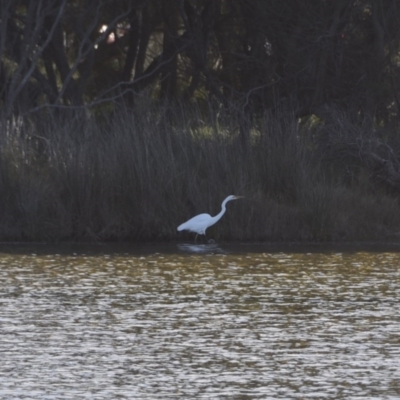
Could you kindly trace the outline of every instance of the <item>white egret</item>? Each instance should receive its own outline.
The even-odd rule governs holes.
[[[185,230],[196,233],[195,243],[198,235],[205,235],[207,228],[213,225],[220,220],[220,219],[224,214],[226,210],[226,205],[229,201],[238,199],[243,196],[238,196],[230,195],[223,201],[221,205],[221,209],[220,213],[213,217],[206,213],[200,214],[192,218],[178,226],[177,229],[179,231]]]

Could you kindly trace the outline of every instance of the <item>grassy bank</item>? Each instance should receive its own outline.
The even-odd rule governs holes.
[[[230,194],[245,195],[245,199],[228,204],[228,212],[220,222],[208,231],[209,237],[226,240],[271,241],[313,241],[396,240],[400,227],[400,209],[396,192],[389,190],[371,174],[368,163],[351,148],[352,139],[349,134],[365,136],[364,128],[344,120],[337,126],[300,124],[290,114],[272,117],[267,115],[255,124],[251,132],[243,135],[234,114],[222,116],[209,110],[205,113],[195,110],[151,108],[147,106],[136,112],[124,111],[106,118],[85,117],[74,115],[59,117],[44,116],[11,122],[2,121],[0,144],[0,240],[31,240],[40,241],[77,240],[176,240],[193,236],[177,235],[176,228],[180,223],[200,212],[218,213],[223,198]]]

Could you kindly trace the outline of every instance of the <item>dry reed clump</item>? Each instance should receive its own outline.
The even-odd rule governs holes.
[[[79,116],[22,121],[2,126],[0,145],[0,240],[36,240],[41,241],[78,240],[174,240],[192,236],[177,235],[176,225],[200,212],[218,213],[223,199],[230,194],[245,195],[246,199],[230,204],[222,221],[210,229],[207,234],[217,239],[255,241],[277,241],[379,240],[395,237],[400,228],[398,199],[389,193],[368,191],[355,180],[353,186],[333,173],[323,161],[325,153],[320,151],[318,145],[302,132],[294,117],[276,118],[266,115],[245,138],[238,133],[236,120],[211,114],[208,120],[197,110],[189,112],[181,108],[169,110],[147,108],[134,113],[121,111],[107,118],[97,119]]]

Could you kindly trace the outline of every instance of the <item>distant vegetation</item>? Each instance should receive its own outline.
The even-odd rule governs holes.
[[[247,198],[230,204],[222,222],[208,230],[210,237],[232,240],[271,241],[309,241],[398,240],[400,233],[400,6],[396,0],[346,1],[307,0],[299,2],[252,0],[162,0],[25,1],[3,0],[0,7],[0,240],[176,240],[176,226],[199,212],[218,213],[221,202],[228,194],[243,195]]]
[[[375,139],[371,128],[358,126],[339,114],[331,125],[302,126],[293,115],[264,115],[245,143],[235,129],[238,123],[233,113],[218,114],[210,110],[204,117],[198,109],[153,109],[145,104],[142,110],[138,107],[135,112],[122,110],[105,119],[75,117],[24,121],[21,125],[14,123],[2,128],[0,168],[0,237],[4,240],[65,240],[69,239],[102,240],[168,240],[176,238],[176,227],[185,220],[200,212],[218,213],[221,201],[229,194],[246,195],[245,199],[230,204],[224,219],[207,233],[212,237],[241,240],[318,240],[394,239],[400,227],[400,210],[397,191],[386,184],[379,171],[386,172],[377,161],[368,161],[370,141]],[[379,150],[390,159],[392,150],[382,140]]]

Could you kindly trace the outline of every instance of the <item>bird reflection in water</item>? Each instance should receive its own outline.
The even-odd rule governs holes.
[[[226,251],[221,248],[213,239],[210,239],[207,244],[178,244],[178,249],[183,252],[200,254],[215,253],[219,254],[226,253]]]

